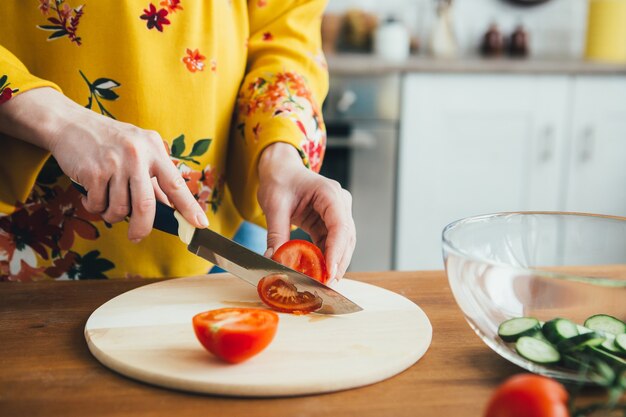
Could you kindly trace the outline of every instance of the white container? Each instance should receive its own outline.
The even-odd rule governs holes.
[[[404,24],[392,18],[388,18],[379,25],[374,34],[373,45],[374,54],[384,60],[398,62],[406,60],[410,52],[410,38],[409,33]]]

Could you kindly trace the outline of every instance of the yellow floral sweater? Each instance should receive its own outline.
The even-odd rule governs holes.
[[[264,216],[255,198],[258,185],[256,166],[261,150],[275,142],[285,142],[297,147],[305,165],[319,171],[325,148],[325,133],[319,107],[327,92],[328,76],[320,45],[320,24],[325,0],[129,0],[114,2],[107,0],[3,0],[0,4],[0,106],[17,94],[42,86],[54,87],[76,102],[106,116],[159,132],[167,145],[171,158],[199,203],[206,209],[213,230],[231,237],[243,218],[264,225]],[[107,224],[98,216],[87,213],[80,203],[80,196],[47,152],[16,139],[0,134],[0,280],[73,279],[139,276],[149,277],[178,276],[206,273],[211,265],[191,254],[176,237],[155,231],[137,246],[127,240],[127,223]]]

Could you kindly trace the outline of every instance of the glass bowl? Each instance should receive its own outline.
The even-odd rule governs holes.
[[[530,316],[545,321],[558,317],[567,318],[581,325],[588,316],[601,313],[612,315],[622,320],[626,320],[626,218],[578,213],[550,212],[513,212],[478,216],[459,220],[448,225],[442,233],[444,263],[453,295],[471,327],[488,346],[508,360],[529,371],[567,381],[580,381],[580,376],[574,371],[552,365],[540,365],[527,360],[517,354],[513,348],[498,337],[497,330],[500,323],[513,317]]]

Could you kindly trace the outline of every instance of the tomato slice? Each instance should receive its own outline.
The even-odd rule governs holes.
[[[303,240],[291,240],[279,247],[272,257],[273,260],[304,274],[324,284],[328,281],[329,277],[324,256],[318,247],[310,242]]]
[[[259,295],[262,301],[273,309],[282,312],[297,314],[307,314],[316,311],[322,307],[322,299],[318,296],[307,291],[303,292],[299,292],[295,286],[288,281],[288,277],[283,274],[271,274],[261,279],[258,284],[257,289]]]
[[[250,308],[223,308],[199,313],[193,317],[192,321],[195,334],[202,345],[210,352],[219,358],[230,363],[239,363],[259,353],[267,347],[273,339],[276,332],[279,318],[277,314],[270,310]]]

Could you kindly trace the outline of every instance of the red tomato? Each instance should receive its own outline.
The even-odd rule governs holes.
[[[288,281],[287,275],[281,274],[271,274],[261,279],[258,284],[257,289],[259,296],[264,303],[277,311],[296,314],[307,314],[315,311],[322,307],[322,301],[320,297],[307,291],[303,292],[298,292],[296,287]]]
[[[550,378],[532,374],[520,374],[507,379],[495,392],[491,398],[486,411],[485,417],[569,417],[569,412],[567,406],[568,394],[562,384]]]
[[[324,256],[318,247],[308,241],[300,240],[291,240],[279,247],[272,257],[273,260],[310,277],[324,284],[328,281],[329,277]]]
[[[232,363],[239,363],[257,354],[267,347],[273,339],[278,325],[278,315],[271,310],[248,308],[224,308],[208,311],[195,315],[192,321],[195,334],[202,345],[211,353],[225,361]]]

